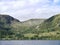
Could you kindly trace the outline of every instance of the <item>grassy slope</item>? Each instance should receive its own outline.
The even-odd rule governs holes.
[[[43,33],[42,34],[43,37],[46,37],[48,39],[52,39],[57,40],[55,39],[60,39],[60,14],[56,14],[58,15],[53,16],[50,18],[46,20],[41,24],[40,24],[38,29],[41,30],[42,30]],[[44,36],[43,35],[44,33]],[[45,39],[46,38],[44,38],[44,39]]]
[[[8,40],[14,40],[12,39],[16,40],[20,40],[24,39],[25,41],[25,39],[32,40],[30,39],[35,40],[33,39],[37,40],[35,39],[46,40],[58,40],[59,39],[60,41],[60,14],[56,14],[58,15],[53,16],[50,18],[46,20],[40,19],[34,19],[28,20],[24,22],[21,22],[16,19],[12,18],[14,17],[6,16],[8,17],[6,20],[5,16],[3,17],[2,15],[3,18],[0,17],[2,20],[0,20],[0,26],[1,30],[0,28],[0,39],[5,40],[3,39]],[[1,26],[2,25],[3,28],[1,28]],[[8,18],[9,20],[7,20]],[[6,22],[8,21],[8,23]],[[9,27],[9,28],[8,29],[8,27]],[[4,34],[3,35],[3,33],[4,33]]]

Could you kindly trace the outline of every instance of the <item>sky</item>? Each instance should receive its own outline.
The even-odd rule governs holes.
[[[6,14],[11,16],[15,18],[21,20],[19,21],[23,21],[34,18],[48,18],[56,14],[59,14],[60,12],[60,0],[0,0],[0,14]]]

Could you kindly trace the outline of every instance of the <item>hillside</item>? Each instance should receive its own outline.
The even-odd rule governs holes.
[[[0,39],[2,40],[15,39],[19,39],[20,36],[17,35],[19,35],[23,36],[24,34],[36,32],[33,30],[30,29],[36,26],[37,25],[38,25],[44,21],[44,19],[32,19],[22,22],[21,22],[18,20],[8,15],[1,15],[0,13]]]
[[[42,23],[40,24],[40,28],[45,30],[46,29],[50,29],[48,28],[55,30],[56,30],[56,27],[57,29],[60,25],[60,14],[56,14],[58,15],[53,16],[50,18],[46,20]],[[43,27],[42,28],[42,26],[43,26]]]
[[[20,22],[20,21],[8,15],[1,15],[0,13],[0,39],[1,39],[7,36],[8,35],[12,35],[14,33],[10,30],[12,29],[11,24],[14,22]]]
[[[26,39],[31,40],[60,40],[60,14],[55,15],[51,17],[48,19],[32,19],[22,22],[8,15],[1,15],[0,13],[0,40],[28,40]]]
[[[43,22],[44,22],[40,24],[38,30],[43,30],[39,32],[46,33],[45,37],[47,37],[45,39],[47,38],[47,39],[53,39],[56,40],[56,39],[60,39],[60,14],[58,14],[51,17]],[[44,37],[44,36],[43,36]],[[49,38],[48,38],[49,37]]]

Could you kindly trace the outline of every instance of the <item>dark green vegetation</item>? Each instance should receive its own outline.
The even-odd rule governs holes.
[[[18,20],[8,15],[0,15],[0,40],[60,40],[60,14],[57,14],[57,15],[50,17],[52,18],[46,19],[32,19],[22,22],[21,22]]]

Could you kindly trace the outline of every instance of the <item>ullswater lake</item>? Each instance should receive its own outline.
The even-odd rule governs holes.
[[[56,40],[10,40],[6,41],[8,40],[2,41],[0,39],[0,45],[60,45],[60,41]]]

